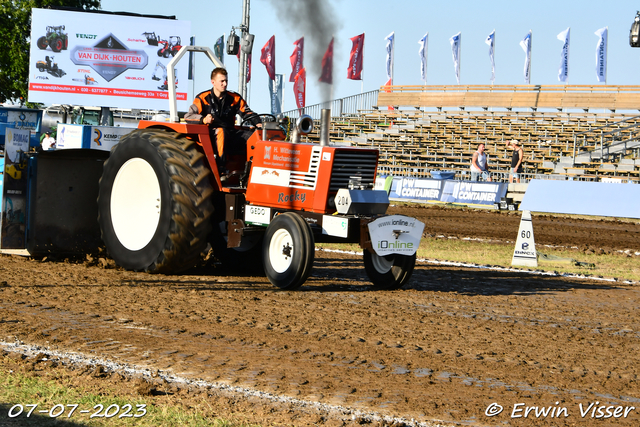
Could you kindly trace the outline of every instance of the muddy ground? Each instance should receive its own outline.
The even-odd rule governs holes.
[[[179,276],[163,276],[123,271],[102,257],[70,262],[0,256],[0,339],[103,358],[124,365],[149,368],[153,375],[145,389],[137,378],[88,369],[68,371],[79,382],[107,381],[125,395],[138,393],[158,395],[158,400],[177,395],[184,405],[207,401],[210,414],[266,425],[393,425],[403,425],[399,420],[384,421],[361,414],[374,413],[430,425],[439,421],[446,425],[637,426],[640,422],[640,340],[639,289],[637,284],[539,275],[528,272],[456,267],[419,262],[410,282],[399,291],[370,291],[360,257],[318,250],[312,276],[298,292],[276,291],[263,276],[227,275],[217,267],[202,268]],[[534,215],[535,243],[595,250],[640,252],[640,226],[639,222],[582,220]],[[419,218],[426,223],[425,234],[513,241],[517,233],[520,214],[430,207],[396,207],[391,210]],[[162,379],[167,375],[207,381],[215,387],[186,390]],[[42,375],[55,367],[27,358],[27,371]],[[253,398],[242,390],[258,390],[269,394]],[[232,392],[219,389],[220,383],[240,387]],[[5,422],[6,405],[0,405],[0,425]],[[353,416],[342,408],[364,411]]]

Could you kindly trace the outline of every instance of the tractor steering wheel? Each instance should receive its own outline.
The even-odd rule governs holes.
[[[271,114],[258,114],[258,116],[261,119],[262,123],[269,122],[276,122],[277,120],[275,116]],[[241,124],[242,127],[249,125],[250,125],[250,121],[256,117],[254,115],[243,120]]]

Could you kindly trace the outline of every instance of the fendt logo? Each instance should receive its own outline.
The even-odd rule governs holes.
[[[76,33],[76,38],[85,39],[96,39],[97,37],[97,35],[89,34],[84,34]]]

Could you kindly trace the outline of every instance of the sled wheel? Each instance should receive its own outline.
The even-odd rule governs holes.
[[[154,130],[136,130],[124,136],[112,150],[110,157],[104,164],[99,186],[98,206],[101,235],[109,253],[118,265],[131,270],[170,274],[188,269],[198,262],[207,245],[207,240],[212,228],[210,219],[214,211],[211,196],[213,192],[209,178],[211,172],[206,165],[204,156],[196,142],[182,137],[178,134]]]
[[[59,52],[62,50],[63,46],[63,42],[60,38],[56,38],[52,44],[51,45],[52,51],[55,52]]]
[[[37,47],[42,50],[44,50],[47,48],[47,44],[46,37],[42,36],[37,41]]]
[[[288,212],[276,216],[267,228],[263,244],[263,258],[265,274],[272,284],[282,289],[292,290],[301,286],[310,275],[315,255],[313,235],[309,226],[298,214]]]
[[[380,256],[365,249],[363,254],[365,270],[375,289],[382,290],[391,290],[401,288],[410,278],[414,269],[416,260],[416,255],[409,256],[394,254],[384,256]]]

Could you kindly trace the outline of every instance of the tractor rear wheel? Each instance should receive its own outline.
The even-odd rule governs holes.
[[[62,40],[60,38],[56,38],[51,45],[51,48],[53,52],[60,52],[62,49],[64,45]]]
[[[98,219],[103,240],[109,253],[118,265],[130,270],[169,274],[186,270],[200,261],[202,252],[206,249],[208,237],[212,229],[211,218],[214,210],[211,198],[213,192],[209,177],[210,171],[206,164],[204,155],[195,141],[184,138],[178,134],[155,130],[135,130],[121,139],[120,143],[114,147],[108,160],[104,163],[103,174],[100,180],[98,203],[99,214]]]
[[[373,289],[384,290],[400,289],[410,278],[414,269],[416,260],[416,255],[409,256],[394,254],[384,256],[380,256],[367,250],[364,250],[364,264],[367,275],[373,284]]]
[[[282,289],[292,290],[301,286],[310,275],[313,264],[315,254],[313,234],[309,226],[303,218],[293,212],[288,212],[276,216],[267,228],[263,243],[263,258],[265,274],[272,284]]]
[[[45,50],[47,47],[47,41],[46,37],[42,36],[37,40],[37,47],[42,50]]]

